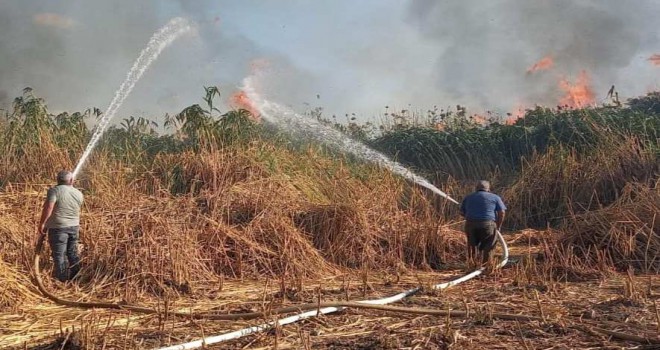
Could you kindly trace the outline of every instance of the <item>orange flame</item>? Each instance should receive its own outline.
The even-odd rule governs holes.
[[[489,119],[482,115],[478,114],[471,114],[473,115],[469,115],[468,120],[475,125],[483,126],[487,126],[489,123]],[[448,126],[446,122],[444,121],[440,121],[442,122],[438,122],[432,127],[438,131],[444,131],[446,130]]]
[[[474,123],[484,126],[484,125],[488,124],[488,120],[485,116],[477,114],[475,114],[470,117]]]
[[[590,85],[590,79],[586,71],[582,71],[578,77],[576,83],[572,84],[565,79],[561,79],[558,86],[566,93],[560,100],[560,106],[566,106],[574,108],[581,108],[589,105],[593,105],[595,100],[595,96]]]
[[[532,73],[537,71],[546,70],[552,68],[554,64],[553,58],[550,56],[546,56],[534,64],[534,65],[527,69],[527,73]]]
[[[526,111],[525,107],[521,104],[517,104],[511,113],[508,113],[508,116],[504,122],[507,125],[513,125],[518,120],[524,118]]]
[[[652,64],[656,66],[660,66],[660,54],[654,54],[648,59],[651,63]]]
[[[260,120],[260,114],[257,109],[244,91],[236,91],[230,98],[230,105],[234,108],[238,108],[247,110],[253,116],[256,121]]]

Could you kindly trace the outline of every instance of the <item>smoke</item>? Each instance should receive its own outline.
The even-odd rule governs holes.
[[[9,106],[9,95],[6,91],[2,90],[0,90],[0,115],[4,114],[2,112],[4,109],[6,112],[7,108],[2,106]]]
[[[33,87],[36,93],[47,98],[47,102],[54,102],[61,107],[105,106],[136,55],[149,37],[140,33],[150,31],[158,25],[156,21],[123,8],[120,0],[117,5],[100,3],[92,7],[84,1],[54,1],[46,3],[36,1],[0,2],[0,5],[0,60],[0,88],[16,97],[25,86]],[[124,31],[111,31],[111,27],[135,27],[135,35],[129,35]],[[118,15],[111,21],[106,18],[113,13]]]
[[[164,3],[156,0],[74,1],[55,0],[46,2],[36,0],[0,1],[0,92],[0,110],[9,108],[11,98],[19,96],[23,88],[32,87],[37,95],[45,98],[52,112],[79,110],[94,107],[105,109],[134,61],[153,33],[175,16],[185,16],[200,24],[197,36],[185,38],[173,44],[146,73],[119,112],[118,119],[131,115],[147,117],[158,120],[166,113],[176,113],[191,104],[201,102],[205,86],[219,86],[222,94],[227,98],[235,89],[238,84],[250,71],[249,62],[259,57],[268,56],[279,68],[294,71],[285,57],[264,51],[233,28],[223,28],[219,13],[208,12],[210,2],[204,2],[206,7],[186,1]],[[298,80],[311,80],[297,71],[290,76]]]
[[[174,42],[147,71],[118,113],[117,120],[132,115],[159,119],[166,113],[176,113],[188,105],[201,102],[204,86],[217,85],[226,100],[251,71],[250,62],[262,59],[270,62],[261,90],[265,96],[299,111],[324,106],[326,116],[353,112],[366,117],[384,112],[384,107],[419,110],[461,104],[476,112],[482,109],[510,111],[517,105],[557,104],[563,93],[559,85],[560,80],[575,81],[583,69],[589,73],[598,99],[602,100],[613,83],[622,98],[642,94],[658,85],[658,68],[648,59],[659,52],[660,42],[654,14],[660,13],[660,1],[640,0],[636,2],[583,0],[528,1],[524,0],[460,1],[415,0],[407,2],[377,0],[309,2],[214,1],[101,0],[0,1],[0,92],[0,109],[5,108],[28,86],[47,101],[52,112],[80,110],[91,107],[105,109],[129,68],[152,34],[172,17],[183,16],[198,24],[198,35]],[[548,55],[554,63],[550,68],[527,73],[528,69]]]
[[[407,19],[425,38],[442,46],[443,50],[436,60],[437,85],[450,92],[452,97],[470,105],[506,107],[519,103],[535,103],[551,105],[557,102],[560,94],[557,83],[561,77],[576,78],[582,69],[592,76],[596,90],[602,98],[609,87],[615,83],[618,90],[630,93],[639,93],[639,86],[654,81],[649,67],[632,72],[629,68],[660,44],[655,14],[660,13],[660,1],[623,2],[619,1],[569,0],[538,1],[516,0],[476,1],[450,1],[416,0],[409,6]],[[524,69],[550,54],[554,60],[554,68],[526,75]]]
[[[53,13],[40,13],[33,16],[33,22],[38,25],[57,28],[60,29],[67,29],[72,27],[75,25],[75,21],[70,18]]]

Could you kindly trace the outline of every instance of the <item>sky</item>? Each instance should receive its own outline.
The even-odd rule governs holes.
[[[326,116],[355,113],[363,121],[392,110],[410,109],[422,111],[460,104],[477,113],[489,110],[503,113],[524,106],[557,104],[563,94],[558,81],[575,81],[583,70],[587,73],[597,101],[602,103],[610,86],[614,85],[622,98],[638,96],[660,88],[660,69],[647,59],[660,51],[660,28],[656,17],[660,10],[660,0],[567,0],[539,1],[515,0],[447,1],[431,0],[319,0],[241,1],[185,0],[0,0],[0,108],[7,108],[24,87],[31,87],[38,96],[45,98],[52,112],[83,110],[90,107],[107,108],[114,93],[152,34],[174,17],[181,16],[194,22],[198,30],[175,41],[152,65],[119,110],[117,119],[138,115],[162,122],[165,113],[175,114],[191,104],[202,103],[203,86],[219,86],[224,102],[240,87],[241,79],[250,74],[252,62],[268,62],[261,93],[267,98],[286,105],[301,113],[321,106]],[[548,55],[555,63],[548,70],[526,73],[533,64]]]

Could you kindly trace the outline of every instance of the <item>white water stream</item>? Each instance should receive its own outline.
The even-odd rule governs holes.
[[[410,180],[457,204],[458,202],[436,187],[427,180],[411,171],[402,165],[391,160],[386,156],[347,136],[341,132],[313,118],[306,117],[296,113],[288,108],[262,98],[255,88],[255,76],[250,76],[244,79],[242,89],[252,104],[261,113],[261,117],[281,129],[286,130],[313,138],[318,142],[326,144],[343,152],[352,154],[366,161],[372,162],[384,167],[394,173]]]
[[[103,135],[109,123],[146,70],[157,58],[161,52],[175,40],[183,34],[192,29],[191,23],[184,18],[176,17],[171,20],[163,27],[152,36],[147,45],[142,51],[130,70],[127,74],[126,78],[115,93],[114,97],[109,106],[106,110],[83,154],[79,160],[73,172],[73,177],[76,178],[93,150]]]

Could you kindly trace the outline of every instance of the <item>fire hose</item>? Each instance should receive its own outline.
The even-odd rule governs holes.
[[[250,334],[270,329],[274,326],[280,326],[296,322],[300,320],[325,314],[329,314],[343,310],[347,307],[374,308],[371,306],[380,306],[396,302],[413,295],[422,290],[420,286],[392,296],[380,299],[359,301],[345,306],[340,305],[325,307],[316,307],[317,309],[280,319],[276,321],[263,324],[227,333],[220,335],[207,337],[199,340],[161,348],[157,350],[179,350],[196,349],[204,346],[226,341],[240,338]],[[470,273],[450,281],[432,286],[432,289],[442,290],[466,281],[471,279],[481,274],[486,270],[484,266]],[[497,266],[502,267],[508,262],[508,248],[500,232],[497,230],[497,237],[503,248],[503,259]],[[387,308],[391,311],[396,310],[396,308]]]
[[[324,314],[329,314],[349,308],[368,309],[413,314],[458,317],[469,317],[468,311],[397,307],[385,305],[398,301],[422,291],[422,287],[417,287],[398,294],[381,299],[352,302],[326,302],[302,304],[260,312],[223,314],[217,313],[206,313],[168,312],[168,315],[194,319],[225,320],[230,321],[256,319],[297,312],[301,313],[271,322],[227,333],[177,345],[164,347],[157,350],[194,349],[221,342],[240,338],[247,335],[271,329],[277,325],[281,326]],[[61,298],[50,292],[44,285],[40,272],[40,256],[43,249],[45,235],[38,238],[36,246],[33,263],[33,273],[37,287],[42,294],[57,304],[71,307],[86,308],[114,309],[146,314],[161,314],[160,310],[127,304],[104,302],[81,302]],[[571,327],[590,334],[600,333],[614,338],[648,344],[660,344],[660,339],[648,338],[595,327],[589,327],[582,325],[576,325]],[[432,286],[432,289],[441,290],[469,280],[483,273],[486,268],[481,268],[451,281]],[[528,321],[543,321],[543,318],[518,314],[498,313],[491,313],[492,318],[507,320]],[[503,258],[498,267],[504,266],[508,260],[508,248],[500,232],[496,233],[504,251]]]
[[[33,273],[37,287],[42,294],[54,302],[60,305],[83,308],[94,308],[115,309],[147,314],[157,314],[161,312],[160,310],[140,306],[120,303],[102,302],[85,302],[69,300],[59,297],[48,290],[45,286],[42,279],[40,271],[40,261],[44,243],[45,235],[39,237],[36,245],[33,264]],[[337,308],[334,310],[328,310],[322,313],[329,313],[338,311],[347,306],[355,307],[351,302],[326,302],[324,303],[314,303],[298,305],[280,308],[264,312],[239,313],[231,314],[207,313],[168,312],[169,315],[196,319],[229,320],[244,320],[267,317],[272,315],[283,314],[305,310],[323,308]],[[423,289],[421,287],[417,287],[383,299],[359,301],[360,305],[383,305],[392,303],[403,299],[417,293]],[[432,289],[444,289],[475,277],[482,273],[486,268],[481,268],[454,280],[433,286]],[[504,248],[504,255],[505,259],[499,264],[500,267],[507,263],[508,257],[508,250],[501,235],[498,233],[498,237]]]

